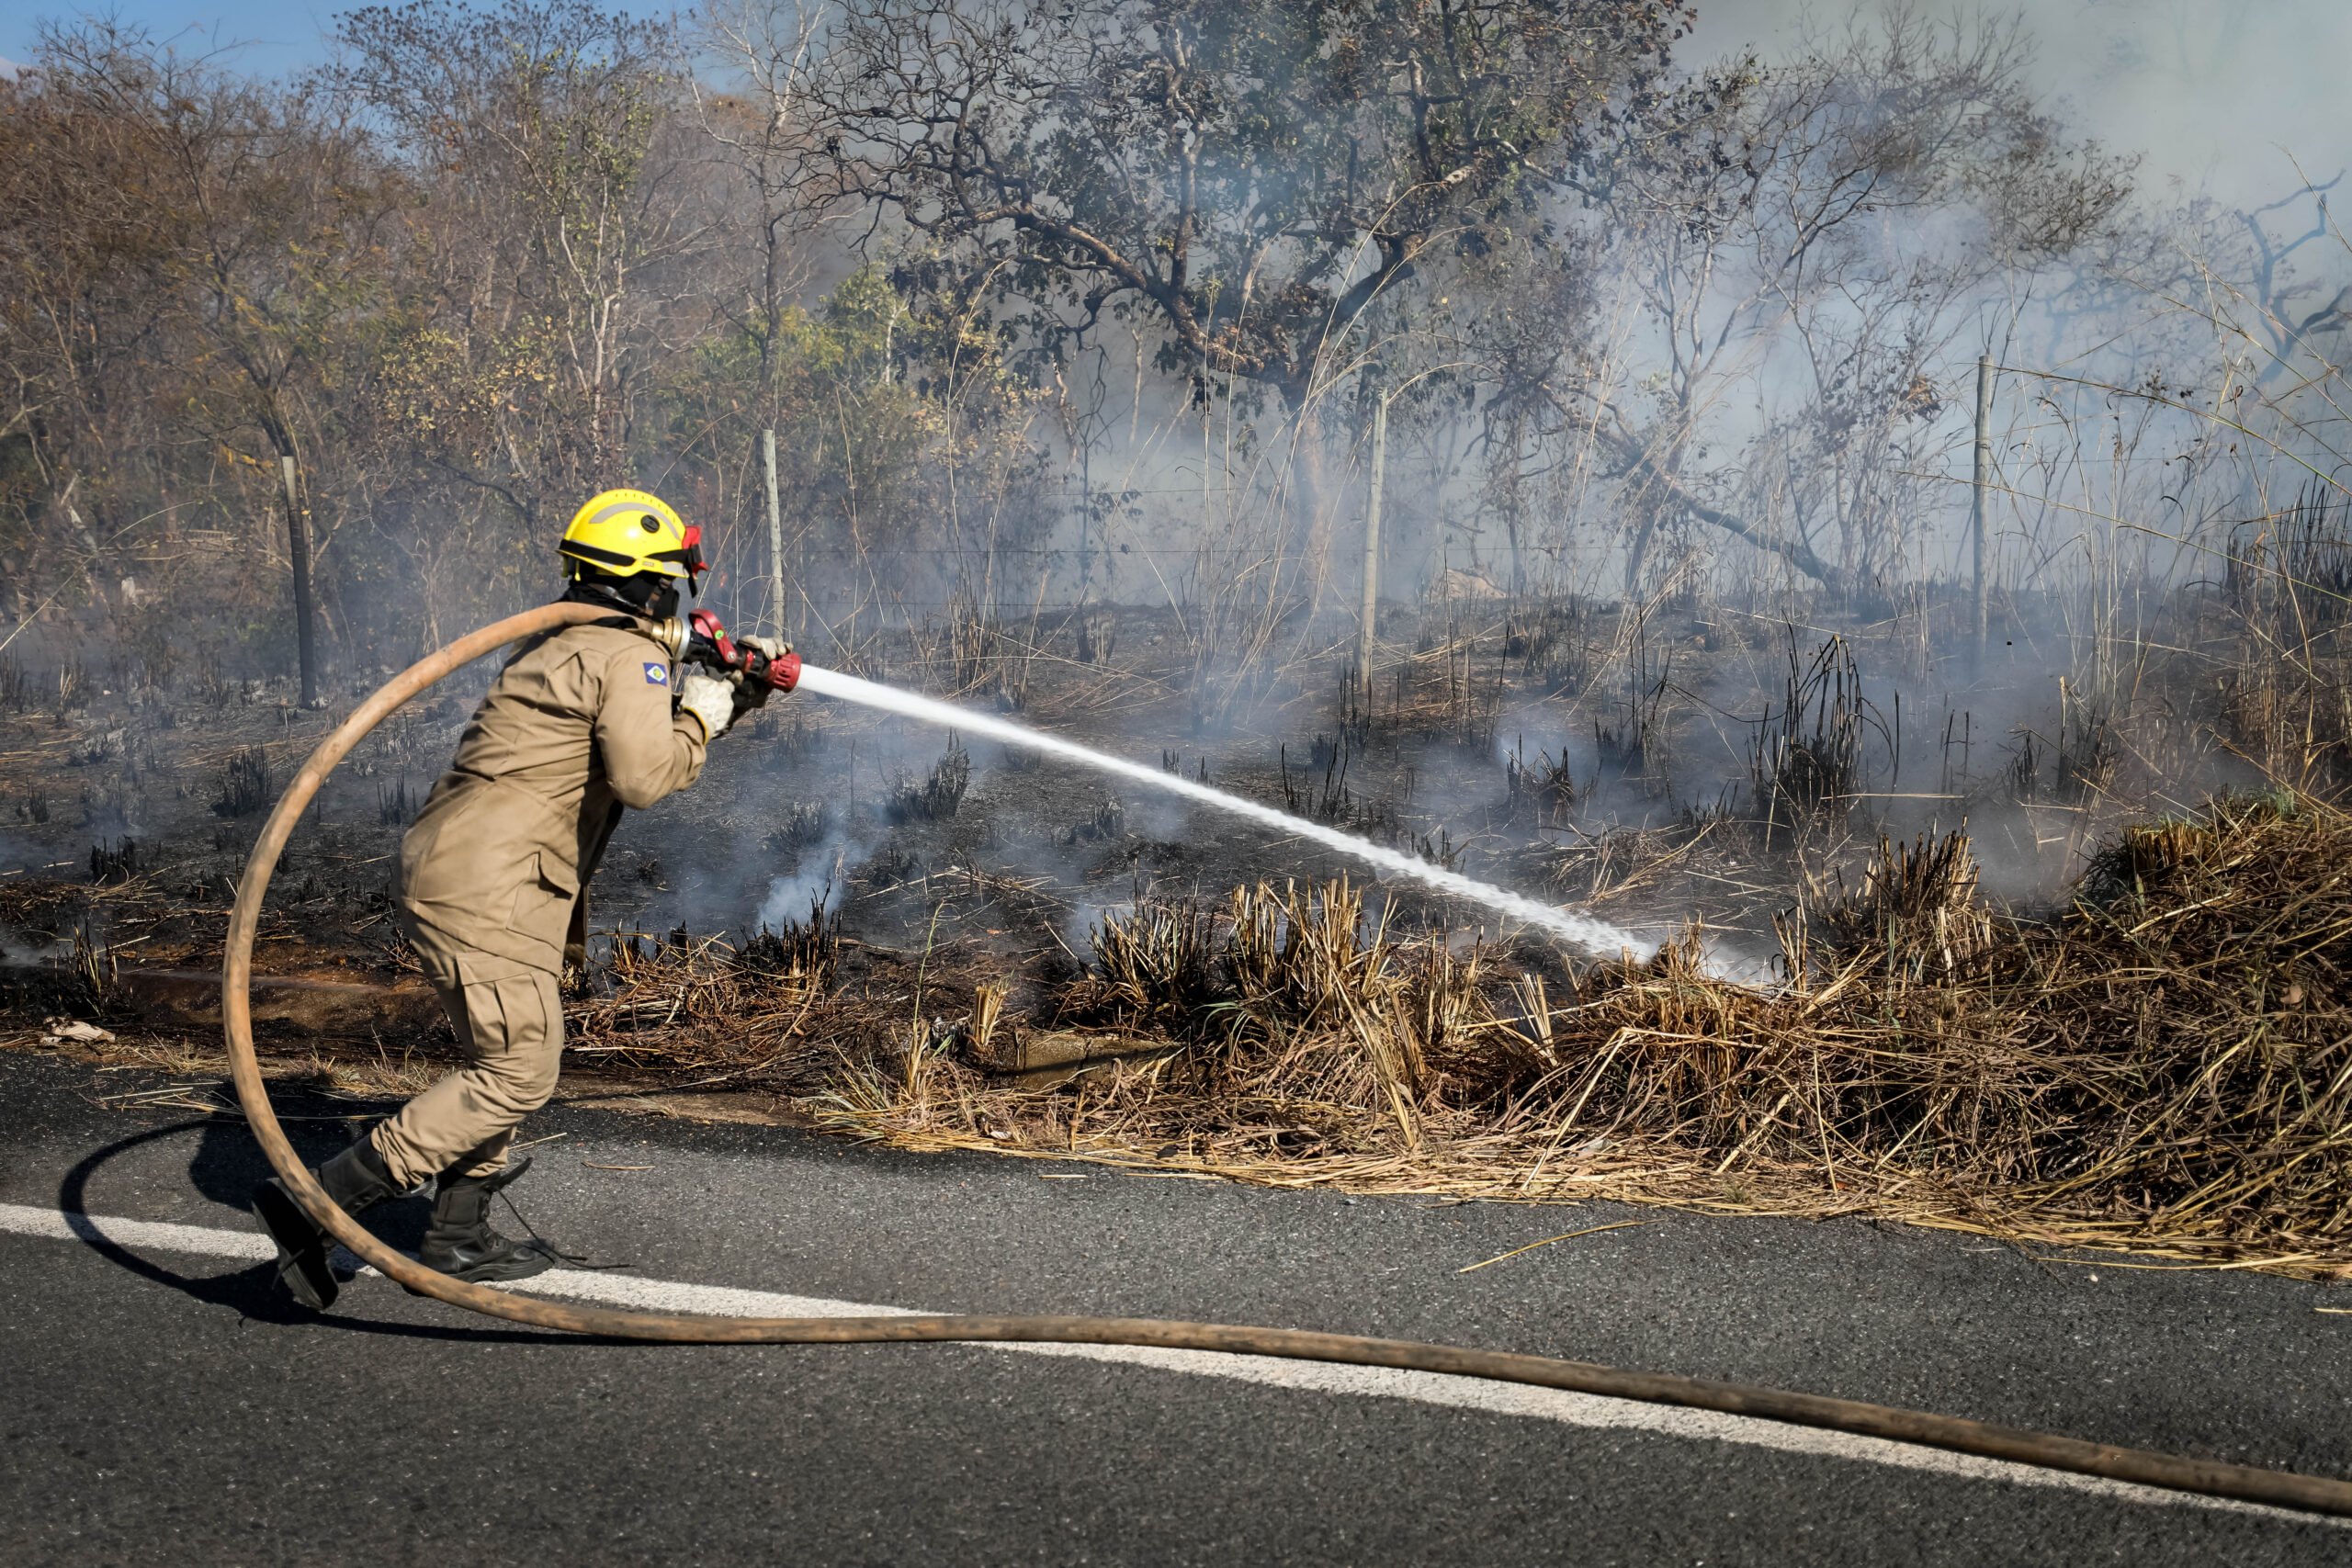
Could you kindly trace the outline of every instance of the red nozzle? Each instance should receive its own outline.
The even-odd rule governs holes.
[[[739,661],[737,651],[725,631],[722,624],[715,614],[706,609],[695,609],[690,616],[690,625],[694,635],[707,641],[712,646],[722,667],[733,668]]]
[[[788,693],[796,688],[802,666],[797,654],[788,651],[773,660],[765,659],[756,648],[731,640],[715,613],[698,609],[690,617],[693,647],[704,650],[696,656],[699,661],[715,661],[718,669],[735,672],[751,681],[763,681],[773,690]]]

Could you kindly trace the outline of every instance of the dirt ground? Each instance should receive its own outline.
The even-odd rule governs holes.
[[[742,941],[768,916],[806,917],[809,897],[834,882],[852,970],[926,951],[951,967],[981,961],[1054,979],[1084,956],[1089,925],[1150,887],[1214,896],[1257,876],[1317,878],[1349,868],[1324,850],[985,741],[969,749],[970,784],[951,817],[933,820],[892,810],[891,787],[926,783],[954,738],[815,698],[792,696],[723,738],[696,787],[624,820],[593,891],[599,954],[630,933]],[[247,850],[285,779],[378,677],[337,682],[323,710],[302,710],[282,679],[135,692],[79,672],[62,699],[43,687],[0,709],[0,969],[18,1018],[91,1008],[77,944],[116,974],[101,1013],[112,1021],[183,1026],[198,976],[210,975]],[[1492,690],[1450,712],[1425,693],[1420,721],[1346,735],[1335,660],[1274,675],[1248,712],[1204,733],[1193,720],[1181,650],[1164,615],[1123,611],[1112,657],[1081,662],[1068,627],[1021,647],[1022,719],[1408,847],[1421,846],[1468,874],[1526,883],[1527,851],[1563,835],[1511,821]],[[400,835],[448,756],[491,666],[464,671],[368,737],[330,780],[276,870],[259,970],[291,998],[295,982],[396,984],[413,973],[390,917],[390,874]],[[356,1003],[286,1001],[263,1016],[341,1039],[368,1021]],[[1491,921],[1405,889],[1396,919],[1471,927]],[[422,1027],[403,1010],[374,1026],[379,1035]],[[1541,705],[1516,676],[1506,702]],[[891,656],[868,654],[874,678],[890,679]],[[1002,711],[989,682],[967,699]]]
[[[1703,607],[1630,627],[1614,613],[1469,604],[1389,612],[1392,647],[1369,704],[1347,683],[1345,647],[1195,680],[1176,614],[1138,608],[1045,616],[1030,626],[988,628],[977,655],[945,658],[941,627],[866,639],[854,669],[964,700],[1319,819],[1511,887],[1592,908],[1657,941],[1698,917],[1730,945],[1769,952],[1772,917],[1838,867],[1840,851],[1759,870],[1720,832],[1799,633],[1751,611]],[[806,919],[812,897],[838,908],[845,985],[896,998],[899,970],[1009,978],[1017,1016],[1079,970],[1094,924],[1147,891],[1213,898],[1256,878],[1316,880],[1354,869],[1317,846],[983,740],[968,749],[969,787],[944,818],[903,808],[958,741],[899,719],[795,694],[724,737],[697,786],[624,821],[594,888],[593,990],[618,942],[742,942],[763,924]],[[0,1008],[20,1023],[72,1012],[136,1028],[200,1032],[227,910],[258,824],[303,755],[390,671],[334,681],[323,709],[298,707],[290,681],[183,675],[171,690],[141,689],[130,665],[100,676],[77,664],[0,682]],[[455,675],[368,738],[330,780],[276,871],[262,952],[265,1032],[389,1050],[429,1047],[438,1031],[389,916],[398,837],[443,766],[494,661]],[[2053,886],[2091,837],[2088,811],[2003,790],[2017,763],[1995,713],[2021,700],[1998,682],[1974,700],[1983,716],[1874,688],[1883,777],[1873,814],[1895,825],[1966,820],[2021,888]],[[1481,936],[1538,970],[1569,958],[1409,886],[1383,892],[1393,925]],[[1867,669],[1903,667],[1913,633],[1898,624],[1843,626]]]
[[[801,694],[780,699],[720,741],[696,787],[625,820],[594,886],[589,965],[571,977],[564,1095],[707,1119],[797,1120],[899,1144],[1134,1161],[1241,1179],[1533,1201],[1608,1194],[1735,1213],[1878,1213],[2015,1237],[2158,1248],[2201,1262],[2332,1269],[2344,1261],[2338,1166],[2272,1158],[2308,1122],[2273,1066],[2200,1055],[2294,988],[2295,1083],[2331,1073],[2324,1027],[2350,1000],[2300,932],[2334,928],[2334,895],[2299,869],[2352,829],[2317,801],[2256,810],[2126,845],[2131,897],[2266,910],[2249,878],[2286,876],[2301,915],[2247,968],[2244,918],[2127,926],[2064,901],[2123,822],[2218,779],[2085,720],[2021,656],[1962,690],[1928,681],[1920,629],[1897,620],[1803,626],[1720,606],[1634,623],[1572,604],[1442,606],[1397,618],[1369,703],[1347,681],[1344,646],[1195,678],[1176,615],[1140,610],[865,639],[853,672],[953,696],[1555,902],[1587,908],[1640,934],[1634,958],[1573,953],[1415,886],[1380,886],[1317,846],[1093,774]],[[390,671],[343,682],[312,712],[278,682],[131,692],[74,672],[58,684],[0,679],[0,1045],[167,1068],[193,1103],[221,1104],[217,972],[228,911],[260,822],[303,755]],[[396,846],[493,669],[479,664],[381,727],[334,774],[276,871],[256,954],[255,1032],[273,1072],[363,1105],[423,1088],[455,1050],[390,918]],[[2191,1120],[2228,1070],[2263,1109],[2191,1140],[2129,1108],[2151,1094]],[[1700,972],[1692,941],[1787,982],[1767,996]],[[2065,1048],[2036,1021],[2065,997]]]

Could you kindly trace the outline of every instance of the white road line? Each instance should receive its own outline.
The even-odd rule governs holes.
[[[1750,1447],[1968,1478],[2080,1492],[2120,1503],[2243,1512],[2285,1520],[2352,1526],[2351,1521],[2126,1483],[1892,1441],[1742,1416],[1442,1374],[1279,1359],[1134,1347],[999,1343],[978,1348],[1023,1354],[1090,1359],[1317,1393],[1381,1398],[1550,1421],[1585,1428],[1631,1431]],[[581,1270],[557,1269],[507,1288],[637,1310],[743,1316],[860,1316],[906,1314],[915,1309]],[[253,1261],[272,1258],[272,1244],[259,1233],[77,1213],[34,1206],[0,1203],[0,1232]]]

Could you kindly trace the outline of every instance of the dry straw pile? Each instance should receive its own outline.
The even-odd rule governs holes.
[[[1044,1022],[1162,1035],[1169,1052],[1038,1088],[975,1066],[952,1029],[815,1086],[809,1102],[832,1122],[898,1142],[1135,1159],[1257,1179],[1530,1199],[1611,1194],[1750,1212],[1872,1212],[1986,1233],[2319,1273],[2352,1271],[2352,818],[2317,801],[2285,795],[2222,800],[2197,817],[2130,828],[2095,862],[2065,911],[2039,921],[1992,916],[1974,900],[1974,864],[1962,835],[1883,846],[1850,897],[1781,931],[1785,983],[1750,990],[1706,977],[1693,935],[1645,964],[1607,963],[1568,978],[1430,936],[1400,940],[1351,886],[1240,888],[1222,908],[1150,901],[1098,931],[1091,969]]]

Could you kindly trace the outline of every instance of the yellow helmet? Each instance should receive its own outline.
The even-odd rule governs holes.
[[[577,580],[586,567],[611,577],[629,577],[648,572],[668,577],[697,578],[707,566],[699,554],[700,528],[687,525],[674,509],[649,492],[625,489],[606,491],[594,497],[576,513],[563,534],[559,551],[571,562],[570,575]]]

